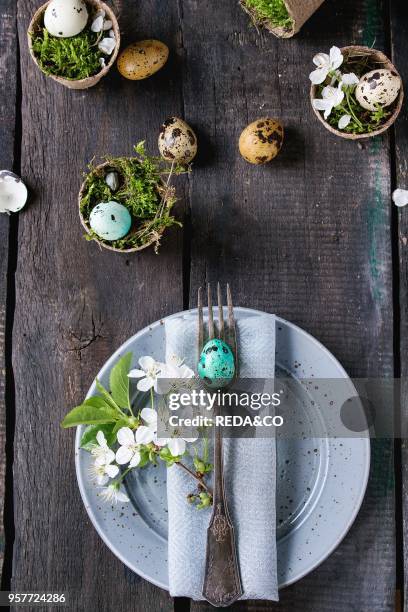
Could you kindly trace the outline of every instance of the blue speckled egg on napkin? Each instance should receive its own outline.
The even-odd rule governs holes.
[[[227,386],[233,379],[235,372],[234,356],[230,348],[226,343],[219,339],[212,339],[206,343],[202,351],[198,365],[198,371],[200,378],[202,378],[207,386],[211,388],[218,389]]]
[[[130,230],[132,222],[131,216],[127,208],[118,202],[112,201],[107,202],[103,202],[95,206],[91,212],[89,221],[92,230],[101,238],[108,241],[114,241],[123,238]]]

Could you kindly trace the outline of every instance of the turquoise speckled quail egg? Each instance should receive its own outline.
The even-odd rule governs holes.
[[[234,356],[229,346],[223,341],[219,339],[212,339],[206,343],[201,353],[198,365],[198,373],[201,379],[205,382],[206,386],[215,389],[219,389],[230,384],[234,377],[235,373],[235,367]]]
[[[184,121],[177,117],[171,117],[164,122],[161,128],[158,143],[159,150],[162,157],[169,161],[174,161],[183,164],[187,164],[191,162],[197,154],[197,138],[191,127]]]
[[[131,216],[127,208],[118,202],[112,201],[101,203],[95,206],[91,212],[89,221],[91,229],[101,238],[108,241],[113,241],[118,240],[127,235],[131,227],[132,221]]]
[[[375,111],[378,106],[383,107],[389,106],[396,100],[401,88],[401,79],[396,72],[386,69],[376,69],[362,76],[356,87],[355,94],[357,100],[362,107],[367,110]]]
[[[65,38],[75,36],[82,32],[88,21],[88,10],[83,0],[52,0],[45,10],[44,17],[44,26],[53,37]]]

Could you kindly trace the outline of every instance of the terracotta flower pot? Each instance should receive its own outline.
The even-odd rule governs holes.
[[[312,101],[317,97],[318,85],[311,85],[310,96],[311,103],[314,113],[327,130],[338,136],[346,139],[355,140],[373,137],[386,131],[396,120],[400,112],[404,97],[403,85],[401,80],[401,88],[391,116],[375,130],[368,133],[358,134],[348,133],[333,127],[325,120],[321,111],[316,110],[313,106]],[[344,64],[346,64],[349,58],[356,56],[369,56],[373,64],[377,64],[377,67],[387,69],[394,72],[400,76],[395,67],[385,54],[380,51],[364,46],[348,46],[341,49],[342,54],[345,56]]]
[[[153,236],[146,243],[140,246],[127,249],[121,249],[111,246],[102,240],[94,239],[100,246],[108,250],[120,253],[131,253],[141,251],[155,244],[158,244],[158,241],[165,231],[162,229]],[[90,225],[84,217],[81,210],[81,206],[86,187],[87,178],[86,177],[80,189],[78,201],[80,221],[87,234],[90,235],[91,231]],[[166,201],[171,193],[164,183],[160,183],[157,187],[158,194]],[[98,165],[93,169],[93,173],[103,172],[108,168],[115,170],[111,162],[105,162]]]
[[[90,88],[96,85],[109,71],[115,62],[119,51],[120,43],[120,31],[118,22],[112,10],[103,2],[99,0],[85,0],[85,3],[95,12],[99,10],[104,10],[108,19],[113,23],[112,28],[115,34],[116,44],[115,49],[109,58],[109,62],[97,74],[84,79],[76,80],[64,78],[56,75],[46,74],[46,76],[51,78],[61,84],[70,89],[82,90]],[[28,36],[28,43],[30,54],[33,60],[38,67],[43,72],[35,55],[33,50],[32,37],[36,30],[43,27],[43,18],[45,10],[50,2],[48,1],[36,11],[30,23],[27,34]]]
[[[269,20],[267,19],[260,18],[255,11],[246,4],[245,0],[240,0],[240,4],[245,11],[250,15],[255,24],[263,27],[279,38],[289,38],[295,35],[301,28],[304,24],[320,6],[325,0],[284,0],[288,13],[292,20],[292,25],[286,28],[273,26]]]

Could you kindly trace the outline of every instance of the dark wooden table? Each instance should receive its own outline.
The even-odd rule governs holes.
[[[251,28],[235,0],[115,0],[111,4],[120,18],[125,44],[146,37],[160,38],[171,47],[171,61],[157,76],[137,84],[123,80],[115,70],[93,90],[74,93],[44,78],[34,66],[27,51],[26,28],[39,0],[0,0],[0,166],[21,174],[32,192],[28,207],[17,216],[0,215],[0,496],[4,502],[4,532],[1,537],[2,589],[69,591],[73,610],[107,611],[208,610],[209,606],[176,599],[130,572],[105,546],[90,523],[80,499],[74,471],[73,434],[60,429],[59,423],[68,408],[80,402],[100,366],[123,341],[148,323],[194,304],[197,287],[210,279],[232,282],[236,304],[271,311],[302,326],[325,344],[353,376],[403,376],[408,374],[408,257],[408,211],[393,207],[390,196],[395,184],[407,188],[408,126],[406,104],[394,130],[362,144],[336,139],[317,122],[310,109],[308,75],[314,53],[353,43],[372,45],[392,56],[408,86],[408,15],[406,0],[328,0],[293,40],[280,40]],[[246,602],[233,607],[237,610],[270,610],[313,612],[384,612],[400,608],[406,583],[408,556],[404,543],[408,445],[384,440],[374,443],[371,476],[364,504],[352,529],[334,554],[309,576],[282,592],[280,604]],[[183,116],[199,134],[200,154],[191,177],[176,179],[180,198],[177,212],[185,228],[168,232],[158,257],[151,250],[127,257],[103,251],[83,240],[76,202],[82,173],[94,154],[131,154],[133,144],[146,138],[150,152],[155,152],[159,125],[169,115]],[[281,155],[267,167],[251,167],[238,156],[237,139],[244,125],[262,115],[281,117],[288,133]]]

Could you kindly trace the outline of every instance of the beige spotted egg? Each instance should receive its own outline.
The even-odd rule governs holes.
[[[375,69],[362,76],[356,87],[355,94],[357,100],[362,107],[367,110],[375,111],[378,106],[383,107],[389,106],[396,100],[401,88],[401,79],[398,74],[394,71],[386,69]]]
[[[184,121],[177,117],[170,117],[162,125],[158,141],[158,145],[161,156],[168,161],[175,161],[184,164],[188,164],[193,160],[197,153],[197,138],[192,128]]]
[[[267,118],[260,118],[247,126],[243,131],[239,139],[239,149],[243,158],[250,163],[259,165],[264,164],[272,160],[279,152],[282,146],[284,135],[284,130],[282,125],[277,119]]]
[[[158,40],[150,39],[133,43],[121,52],[117,62],[118,69],[122,76],[130,80],[140,80],[148,78],[160,70],[166,64],[169,54],[169,49],[165,44]]]

